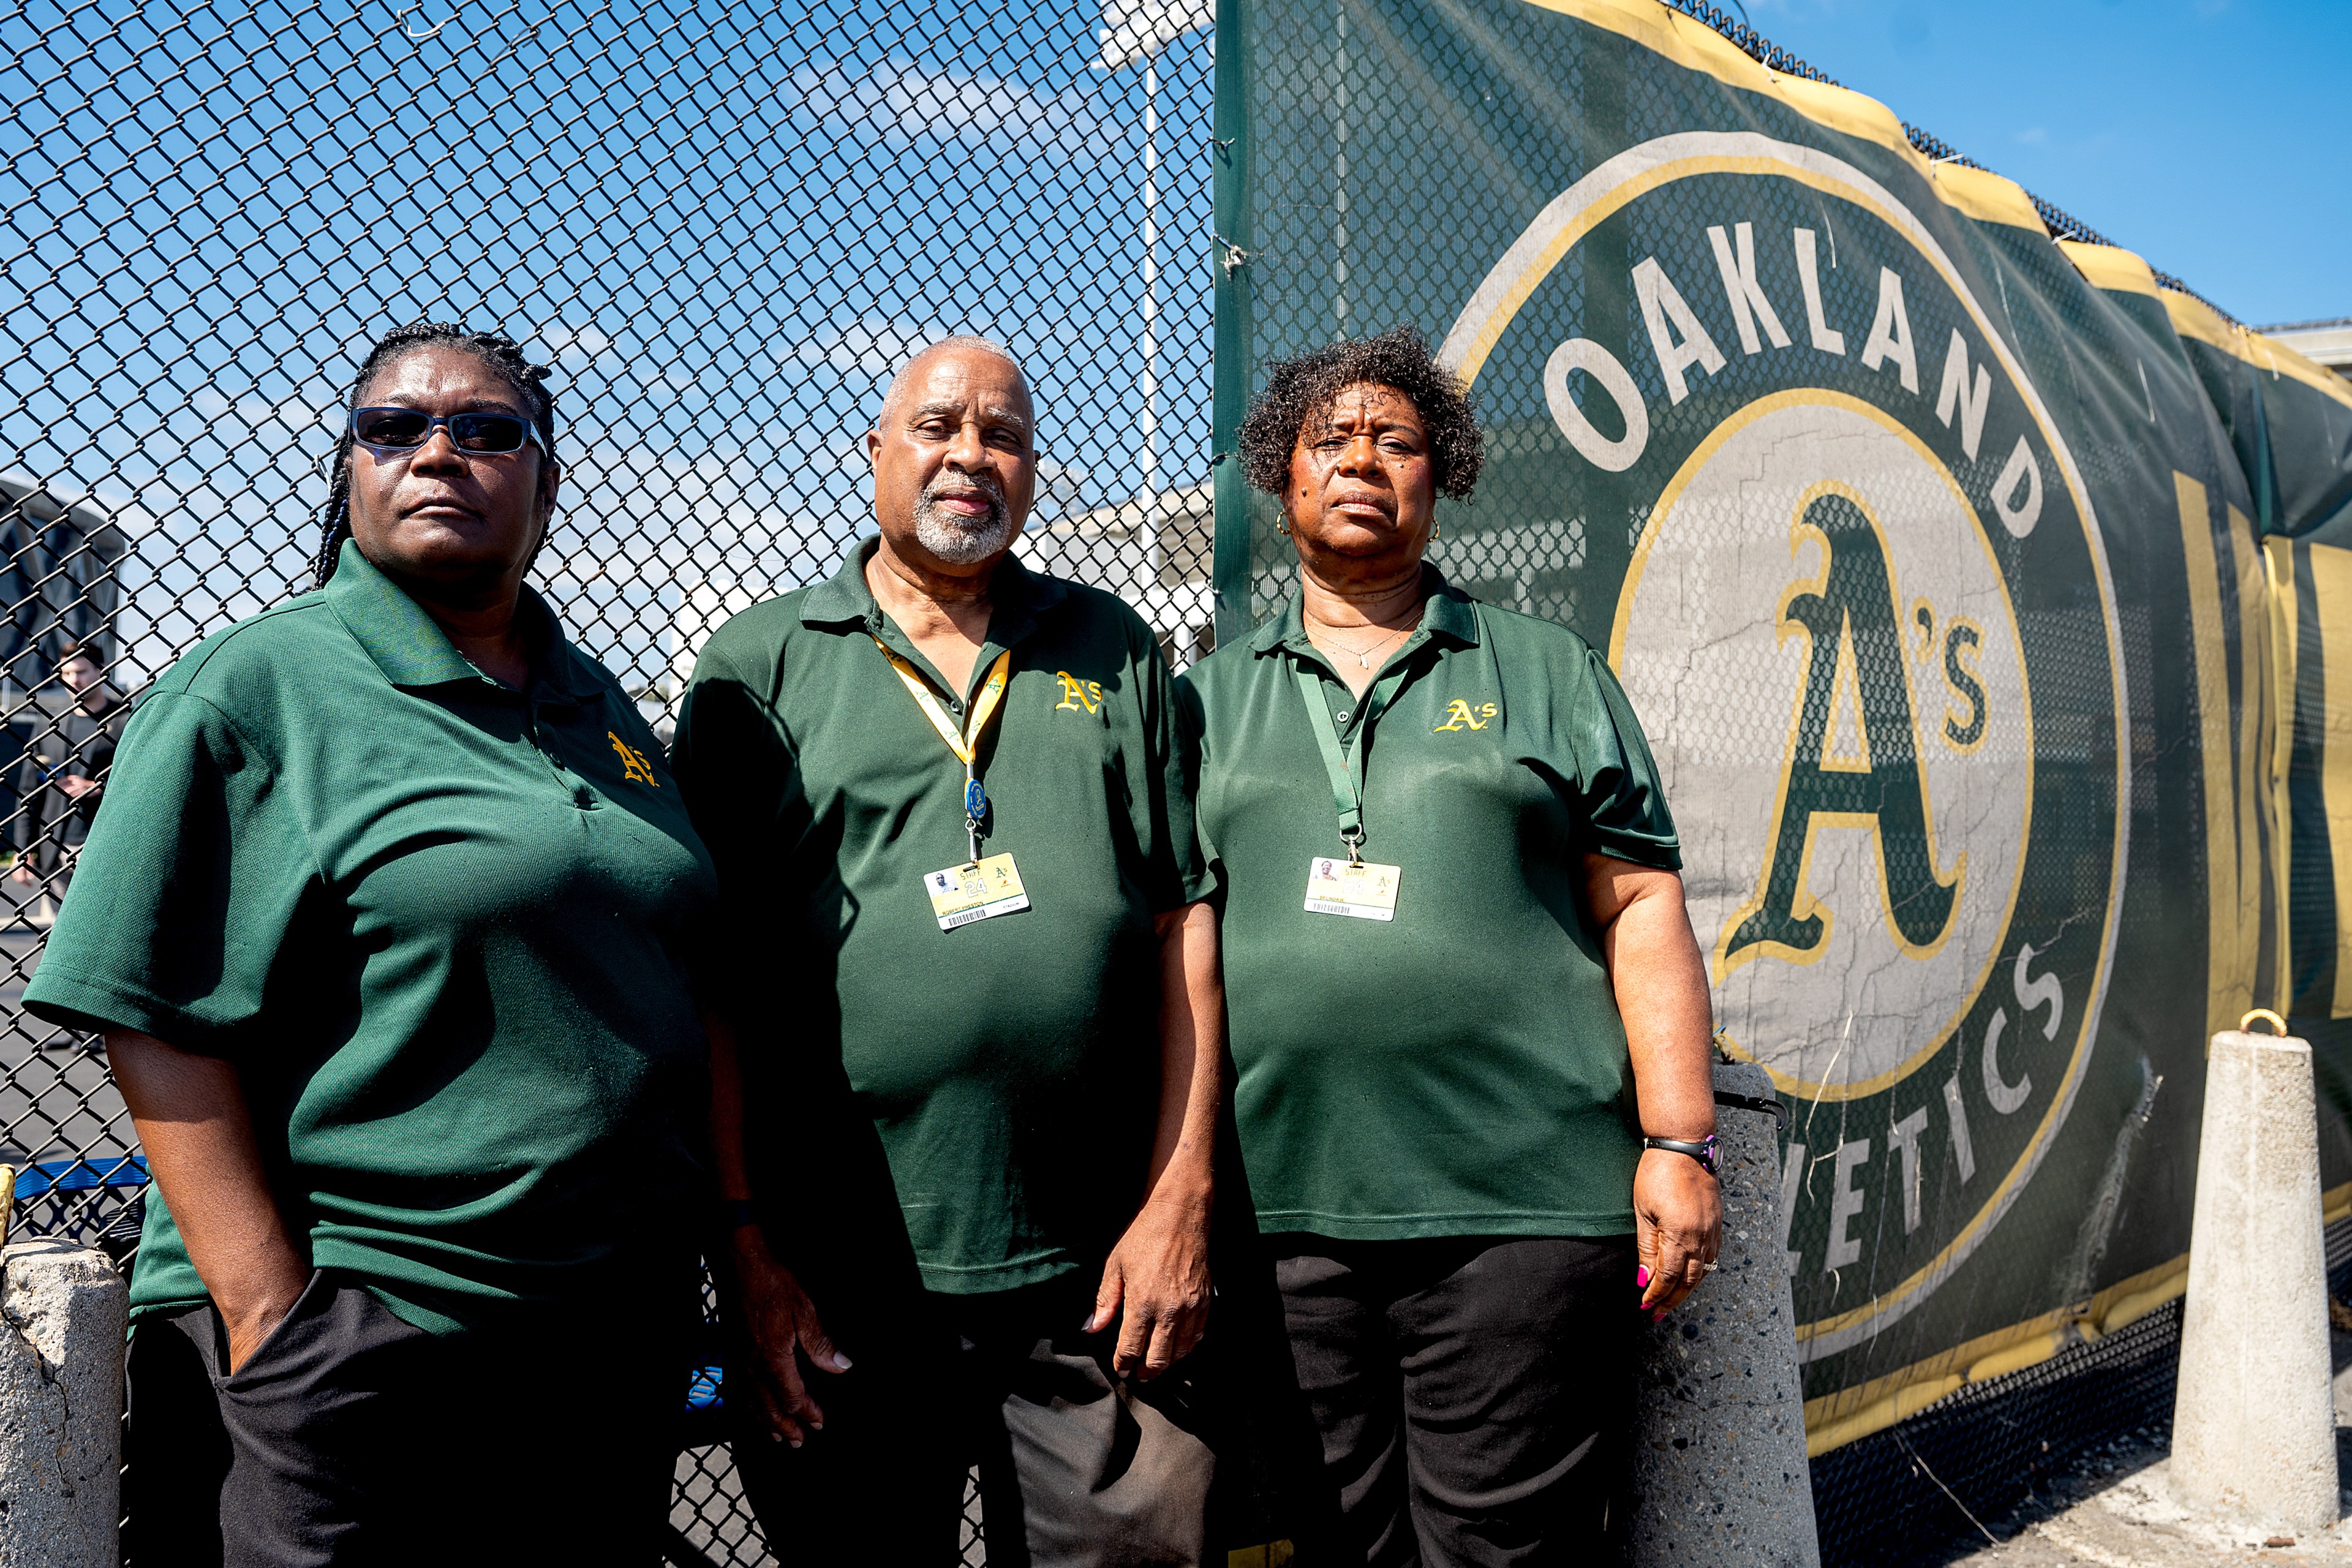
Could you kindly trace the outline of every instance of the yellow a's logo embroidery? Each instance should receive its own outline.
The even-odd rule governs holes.
[[[1065,671],[1056,671],[1056,678],[1062,687],[1062,700],[1055,705],[1055,710],[1081,710],[1091,713],[1098,710],[1103,699],[1102,685],[1098,682],[1080,681]]]
[[[624,763],[625,781],[640,782],[657,790],[660,786],[645,754],[608,730],[608,740]]]
[[[1444,732],[1463,730],[1482,731],[1497,714],[1496,705],[1489,701],[1474,709],[1466,700],[1456,699],[1449,701],[1446,711],[1446,721],[1435,727],[1433,732]]]

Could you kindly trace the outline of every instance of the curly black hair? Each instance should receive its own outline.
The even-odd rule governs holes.
[[[445,345],[476,356],[509,385],[546,441],[551,463],[556,432],[552,395],[546,384],[549,368],[530,363],[517,342],[497,332],[473,331],[455,323],[417,321],[392,329],[373,345],[360,365],[346,399],[346,407],[357,407],[369,384],[385,365],[405,353],[421,347]],[[347,424],[333,452],[331,489],[320,513],[320,540],[313,563],[314,586],[323,586],[334,569],[341,540],[349,535],[350,455],[355,441]]]
[[[1411,401],[1424,425],[1429,439],[1436,492],[1463,500],[1471,498],[1483,463],[1484,438],[1467,390],[1457,376],[1434,362],[1426,340],[1416,328],[1405,324],[1370,338],[1342,339],[1296,358],[1270,364],[1265,389],[1255,397],[1240,429],[1239,445],[1245,479],[1254,489],[1279,498],[1287,489],[1292,454],[1303,431],[1328,418],[1337,397],[1349,386],[1374,384],[1392,388]]]

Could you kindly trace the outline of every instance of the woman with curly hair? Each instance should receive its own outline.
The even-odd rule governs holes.
[[[1406,328],[1275,364],[1241,434],[1248,481],[1277,499],[1299,562],[1298,589],[1283,614],[1183,676],[1202,843],[1218,872],[1238,1125],[1260,1228],[1273,1247],[1296,1367],[1319,1429],[1340,1561],[1442,1564],[1583,1561],[1605,1535],[1631,1416],[1630,1368],[1641,1314],[1664,1314],[1696,1286],[1719,1247],[1706,982],[1683,904],[1675,831],[1641,728],[1606,663],[1572,630],[1473,600],[1425,562],[1439,494],[1467,500],[1478,477],[1483,440],[1464,389]]]
[[[648,1564],[657,1560],[698,1294],[693,1244],[677,1217],[701,1206],[696,1143],[708,1054],[687,969],[716,880],[654,739],[614,676],[567,641],[554,612],[522,579],[549,530],[560,478],[545,376],[505,337],[418,322],[375,343],[353,383],[315,565],[317,589],[205,638],[139,702],[26,1006],[55,1024],[101,1033],[153,1177],[132,1279],[131,1510],[138,1560],[260,1565],[492,1561]]]

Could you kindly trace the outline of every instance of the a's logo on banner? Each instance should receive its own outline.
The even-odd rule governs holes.
[[[2112,951],[2123,833],[2118,626],[2100,542],[2070,455],[1995,317],[1926,225],[1877,182],[1824,153],[1753,134],[1685,133],[1620,153],[1549,205],[1492,270],[1454,324],[1444,353],[1483,394],[1549,415],[1548,489],[1631,518],[1607,651],[1658,752],[1683,845],[1686,889],[1725,1038],[1800,1103],[1788,1142],[1789,1255],[1808,1357],[1858,1345],[1925,1300],[1984,1240],[2051,1142],[2080,1083]]]

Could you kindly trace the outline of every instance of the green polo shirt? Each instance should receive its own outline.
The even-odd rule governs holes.
[[[688,965],[715,894],[714,875],[656,742],[613,677],[567,643],[546,604],[526,588],[521,608],[535,675],[527,695],[489,679],[461,656],[420,606],[347,542],[329,585],[213,635],[165,673],[137,707],[25,1005],[37,1016],[74,1028],[131,1028],[239,1068],[281,1207],[318,1266],[347,1269],[411,1324],[443,1333],[500,1321],[514,1303],[591,1303],[623,1287],[642,1297],[642,1267],[691,1261],[706,1058]],[[205,1294],[161,1195],[151,1188],[131,1293],[135,1311],[196,1302]]]
[[[962,690],[945,682],[876,603],[864,576],[869,540],[826,583],[755,605],[722,626],[702,651],[677,734],[676,766],[718,866],[735,990],[725,1003],[745,1041],[751,1160],[758,1190],[806,1186],[814,1174],[802,1156],[813,1084],[845,1075],[850,1116],[872,1119],[926,1286],[964,1294],[1016,1288],[1099,1260],[1140,1202],[1158,1105],[1158,950],[1152,917],[1205,895],[1182,779],[1170,672],[1147,625],[1113,595],[1031,572],[1010,557],[996,571],[989,637]],[[967,858],[962,768],[878,647],[877,637],[921,671],[959,725],[1000,650],[1012,652],[1008,686],[977,760],[993,815],[981,853],[1013,855],[1032,907],[943,931],[924,879]]]
[[[1580,889],[1587,851],[1675,869],[1677,844],[1651,754],[1621,688],[1599,655],[1570,629],[1472,601],[1428,568],[1425,616],[1360,702],[1308,642],[1295,597],[1284,616],[1191,668],[1179,685],[1197,775],[1198,833],[1222,888],[1223,958],[1241,1138],[1262,1228],[1358,1240],[1478,1235],[1594,1236],[1632,1230],[1631,1183],[1640,1149],[1626,1038]],[[1364,860],[1402,867],[1392,922],[1307,911],[1309,860],[1344,855],[1333,793],[1296,671],[1312,670],[1341,744],[1364,743]]]

